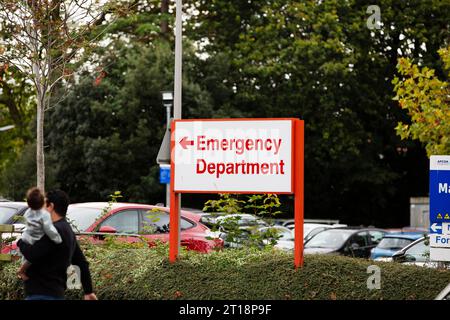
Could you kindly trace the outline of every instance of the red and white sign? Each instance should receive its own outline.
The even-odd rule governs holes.
[[[295,235],[294,256],[294,268],[302,267],[303,263],[304,171],[304,121],[297,119],[197,119],[194,120],[176,120],[172,123],[171,148],[171,167],[170,228],[170,238],[169,259],[173,264],[178,258],[180,219],[179,210],[181,193],[263,193],[294,194]]]
[[[293,145],[294,119],[209,119],[207,120],[176,120],[173,132],[173,148],[172,153],[174,177],[174,191],[180,193],[194,192],[209,193],[231,192],[242,193],[293,193]]]

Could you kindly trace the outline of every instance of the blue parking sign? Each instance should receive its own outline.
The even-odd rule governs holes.
[[[430,160],[430,227],[435,223],[439,225],[443,223],[450,222],[450,156],[432,156]],[[441,229],[437,230],[431,230],[432,233],[442,233]]]
[[[433,261],[450,261],[450,156],[444,155],[446,156],[430,156],[430,187],[429,191],[430,197],[430,259]]]
[[[160,167],[160,172],[159,179],[161,184],[170,184],[170,177],[171,173],[170,169],[170,165],[161,164]]]

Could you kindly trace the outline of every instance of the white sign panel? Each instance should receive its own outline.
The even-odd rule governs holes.
[[[173,158],[175,175],[174,188],[175,192],[208,192],[217,193],[221,192],[276,193],[293,193],[292,165],[293,151],[293,119],[258,119],[254,120],[220,119],[216,120],[181,120],[175,121]]]
[[[450,248],[446,247],[438,246],[440,247],[431,247],[430,250],[430,261],[450,261]]]

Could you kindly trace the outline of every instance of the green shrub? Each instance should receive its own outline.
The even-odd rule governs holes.
[[[283,213],[277,209],[281,206],[281,202],[276,194],[258,194],[250,195],[228,194],[219,194],[220,198],[216,200],[208,200],[204,206],[203,211],[208,212],[212,218],[218,218],[210,227],[213,232],[217,231],[224,232],[225,238],[225,243],[237,245],[240,247],[250,247],[259,248],[276,245],[277,240],[282,237],[276,229],[267,229],[261,232],[258,225],[245,227],[245,231],[240,224],[241,217],[234,214],[251,214],[263,218],[268,222],[281,213]]]
[[[254,299],[258,300],[273,299],[386,299],[433,299],[450,280],[450,272],[393,263],[376,263],[381,269],[381,290],[367,290],[367,267],[374,263],[368,260],[326,255],[307,255],[303,269],[294,270],[292,254],[271,250],[227,250],[205,254],[183,251],[179,262],[173,265],[168,262],[168,247],[161,245],[151,249],[116,248],[95,246],[86,246],[84,250],[89,260],[96,293],[100,299],[208,299],[239,300]],[[22,285],[16,276],[17,263],[9,263],[0,268],[0,299],[23,299]],[[83,294],[78,290],[67,290],[67,299],[81,299]]]

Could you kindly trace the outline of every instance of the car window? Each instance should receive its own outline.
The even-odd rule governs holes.
[[[384,233],[380,231],[369,231],[368,234],[369,232],[370,241],[372,245],[376,245],[380,243],[380,242],[383,238],[384,237]]]
[[[360,246],[358,247],[363,247],[367,246],[367,233],[365,232],[359,232],[351,237],[349,244],[351,245],[353,244],[357,244]]]
[[[395,238],[389,237],[387,238],[383,238],[376,248],[378,248],[382,249],[399,250],[405,247],[410,244],[412,240],[400,238]]]
[[[307,240],[313,237],[317,234],[326,229],[328,228],[323,227],[319,227],[317,228],[316,228],[310,231],[307,235],[305,239]]]
[[[137,234],[139,233],[139,212],[136,210],[123,210],[125,211],[120,211],[107,218],[105,221],[100,224],[100,227],[107,226],[112,227],[116,229],[118,233],[122,233]]]
[[[142,211],[142,233],[146,234],[165,233],[169,232],[170,219],[170,215],[166,212],[162,211]],[[181,216],[180,227],[181,230],[186,230],[194,227],[195,225],[194,223],[182,217]]]
[[[425,262],[429,260],[429,256],[430,250],[428,242],[424,241],[420,241],[407,250],[405,251],[405,255],[409,255],[413,257],[414,257],[416,262]]]
[[[349,238],[354,231],[349,230],[335,229],[327,229],[322,232],[318,233],[315,237],[311,238],[308,242],[305,243],[305,248],[324,248],[337,249],[341,247]]]
[[[195,224],[187,220],[182,217],[181,220],[181,224],[180,226],[181,230],[186,230],[194,227],[195,225]]]
[[[169,232],[169,226],[170,218],[169,214],[163,211],[155,211],[149,210],[151,211],[142,211],[142,233],[146,234],[165,233]]]

